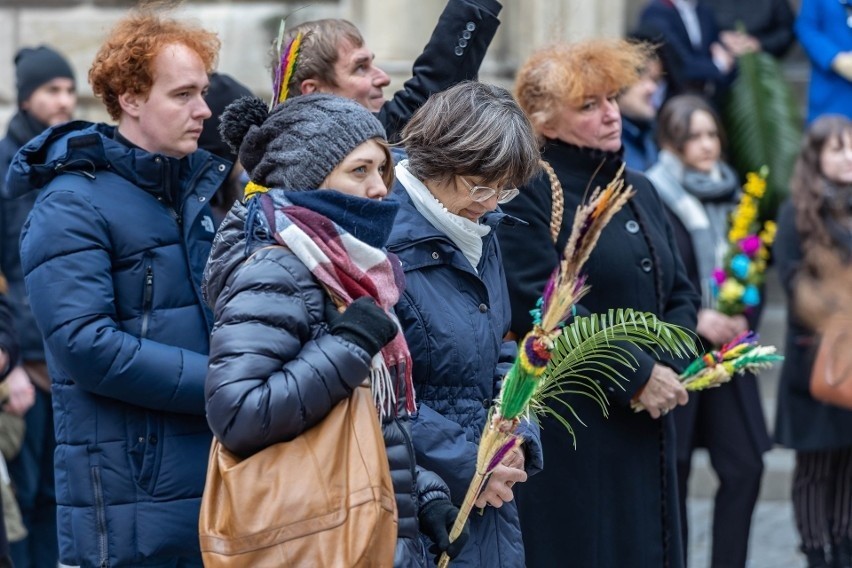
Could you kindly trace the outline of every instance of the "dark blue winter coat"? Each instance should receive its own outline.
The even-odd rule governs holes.
[[[208,337],[212,318],[200,294],[200,282],[214,233],[208,200],[222,181],[230,164],[201,150],[179,161],[131,147],[114,140],[115,128],[74,121],[48,130],[25,146],[14,159],[7,182],[9,193],[20,194],[35,188],[42,191],[23,229],[21,256],[27,290],[36,320],[45,338],[47,361],[52,383],[57,449],[55,455],[60,557],[63,564],[90,566],[136,566],[146,562],[199,556],[197,525],[211,436],[204,414],[204,384],[207,368]]]
[[[477,447],[492,402],[499,392],[499,383],[514,361],[516,344],[502,339],[509,330],[511,311],[499,249],[494,229],[484,238],[483,253],[476,272],[463,254],[444,233],[434,227],[415,208],[406,190],[397,182],[392,196],[401,206],[387,248],[399,256],[406,278],[406,290],[396,308],[413,358],[413,374],[419,409],[412,430],[418,464],[436,473],[448,484],[453,502],[460,506],[475,471]],[[459,567],[523,567],[524,552],[516,506],[511,501],[498,508],[487,507],[483,515],[474,512],[470,518],[471,538],[451,565]],[[524,423],[526,470],[531,475],[541,469],[543,463],[537,428]],[[506,216],[493,212],[483,221],[493,228]]]

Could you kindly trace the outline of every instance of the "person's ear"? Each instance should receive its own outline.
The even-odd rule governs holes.
[[[118,96],[118,100],[123,113],[135,118],[139,116],[140,109],[144,101],[143,97],[136,93],[131,91],[127,91]]]
[[[545,120],[541,122],[539,129],[541,135],[549,139],[558,139],[558,134],[556,130],[553,125],[553,121],[549,120]]]
[[[315,79],[306,79],[301,82],[300,87],[301,94],[305,95],[314,93],[321,92],[320,87],[320,82]]]

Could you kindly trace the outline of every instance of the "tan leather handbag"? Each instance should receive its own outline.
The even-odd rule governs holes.
[[[852,410],[852,355],[850,351],[852,347],[852,320],[845,318],[834,318],[827,327],[820,342],[810,377],[810,392],[815,399],[832,405]]]
[[[241,461],[213,439],[199,523],[201,550],[205,568],[229,567],[392,567],[397,535],[396,507],[385,446],[369,387],[361,386],[346,400],[340,402],[323,421],[291,441],[275,444]]]

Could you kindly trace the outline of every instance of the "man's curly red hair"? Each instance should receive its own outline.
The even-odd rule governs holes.
[[[122,112],[118,97],[129,91],[146,97],[153,84],[153,60],[165,46],[172,44],[182,44],[198,54],[209,74],[214,70],[220,45],[217,35],[198,26],[164,17],[151,10],[143,10],[126,17],[117,23],[98,52],[88,75],[94,94],[102,99],[111,117],[117,121]]]

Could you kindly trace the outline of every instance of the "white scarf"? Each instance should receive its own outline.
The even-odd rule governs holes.
[[[481,257],[483,244],[482,238],[490,232],[490,227],[486,226],[449,212],[427,187],[408,170],[408,160],[402,160],[395,167],[395,176],[407,192],[419,213],[431,224],[437,229],[442,232],[458,247],[476,272]]]

